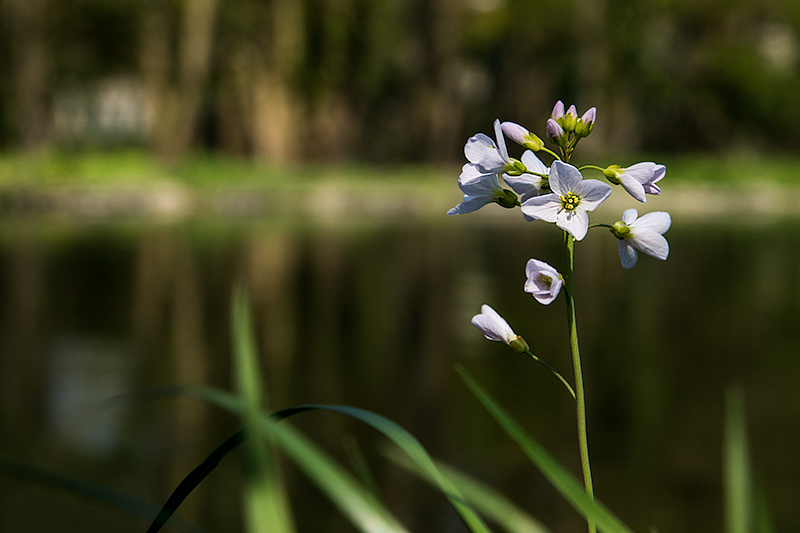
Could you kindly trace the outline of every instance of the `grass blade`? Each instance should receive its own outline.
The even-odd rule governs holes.
[[[545,449],[524,432],[517,422],[487,393],[476,382],[463,368],[458,368],[460,375],[470,389],[498,423],[520,447],[551,483],[570,503],[582,515],[596,523],[597,528],[606,533],[631,533],[630,529],[626,526],[606,508],[597,501],[590,498],[584,490],[583,486],[548,453]]]
[[[453,467],[439,461],[435,461],[437,469],[456,486],[470,504],[484,515],[510,533],[551,533],[542,524],[517,506],[506,497],[495,489],[483,483]],[[432,478],[395,449],[390,449],[386,455],[397,464],[412,471],[430,483],[434,483]]]
[[[18,479],[63,491],[94,502],[104,504],[124,511],[132,515],[148,519],[158,510],[157,506],[112,488],[87,481],[59,474],[36,467],[0,458],[0,475]],[[177,517],[172,524],[174,529],[183,533],[206,533],[204,529],[193,525]]]
[[[245,458],[243,496],[244,517],[247,531],[254,533],[291,533],[294,529],[289,510],[288,500],[273,458],[271,437],[253,430],[259,426],[265,396],[251,324],[248,299],[242,288],[234,290],[232,331],[234,378],[245,409],[240,413],[246,429],[251,435],[245,445]]]

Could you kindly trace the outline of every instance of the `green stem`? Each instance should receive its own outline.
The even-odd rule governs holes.
[[[581,167],[577,170],[581,171],[588,169],[592,169],[597,170],[601,172],[603,172],[607,169],[598,166],[592,165],[585,165]]]
[[[580,455],[585,489],[590,498],[594,497],[588,450],[585,398],[585,394],[579,350],[573,290],[574,238],[565,231],[564,237],[566,256],[566,273],[564,277],[564,287],[567,303],[567,309],[571,351],[574,369],[578,431]],[[596,533],[596,528],[593,520],[588,520],[588,529],[590,533]]]
[[[525,354],[527,354],[535,361],[543,365],[544,366],[561,381],[573,398],[573,399],[577,398],[574,390],[572,387],[561,374],[554,369],[547,363],[538,357],[529,350],[526,350]]]
[[[545,147],[542,147],[540,150],[545,152],[553,156],[555,159],[560,160],[561,160],[561,157],[557,154],[551,150]]]

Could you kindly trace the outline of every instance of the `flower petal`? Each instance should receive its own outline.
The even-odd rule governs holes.
[[[644,230],[637,228],[631,232],[632,237],[625,239],[631,241],[638,249],[651,256],[661,260],[666,260],[669,253],[669,247],[668,242],[663,235],[654,231],[647,229]]]
[[[627,240],[618,240],[618,249],[621,261],[622,267],[628,269],[633,268],[637,261],[637,252],[633,245]]]
[[[670,213],[657,211],[648,213],[632,223],[629,223],[629,226],[637,231],[644,230],[649,230],[661,234],[665,233],[671,226],[671,218],[669,214]]]
[[[495,142],[488,136],[482,133],[479,133],[471,137],[470,137],[465,146],[464,151],[466,158],[472,163],[477,164],[480,160],[485,150],[493,148],[496,148]]]
[[[588,179],[578,182],[573,190],[573,192],[582,198],[579,206],[579,210],[592,211],[610,196],[613,188],[608,184],[595,179]]]
[[[636,221],[638,215],[638,211],[632,208],[627,210],[623,212],[622,220],[625,224],[629,226]]]
[[[562,208],[558,195],[553,193],[544,195],[532,197],[522,204],[521,209],[524,215],[532,219],[540,219],[549,222],[556,222],[557,217]]]
[[[494,123],[495,136],[496,136],[499,153],[502,158],[504,162],[508,162],[509,158],[501,123],[497,118]]]
[[[522,163],[527,167],[528,172],[535,172],[541,174],[549,174],[550,169],[530,150],[526,150],[522,155],[521,159]]]
[[[556,225],[560,227],[572,235],[576,240],[580,241],[585,237],[588,230],[589,222],[588,215],[585,210],[579,208],[573,211],[562,210],[557,216]]]
[[[619,178],[621,186],[635,199],[641,202],[646,202],[645,189],[641,182],[640,182],[632,176],[624,172]]]
[[[489,306],[485,304],[481,308],[481,314],[475,315],[472,319],[471,323],[481,331],[487,339],[502,342],[509,343],[517,337],[507,322],[495,311]]]
[[[463,201],[458,205],[450,209],[447,213],[449,215],[455,215],[464,214],[475,211],[492,202],[491,197],[483,196],[465,196]]]
[[[538,196],[542,193],[541,188],[540,188],[544,179],[535,175],[526,173],[518,176],[504,175],[503,178],[506,184],[508,184],[514,192],[521,196],[520,201],[524,202],[533,197]]]
[[[569,164],[557,160],[553,162],[549,175],[551,190],[561,196],[567,192],[574,191],[583,180],[581,173],[577,168]]]

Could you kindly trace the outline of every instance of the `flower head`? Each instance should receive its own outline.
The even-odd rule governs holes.
[[[526,274],[527,280],[524,287],[525,292],[531,293],[536,300],[545,305],[550,304],[557,296],[563,284],[563,278],[553,267],[546,263],[535,259],[530,259],[526,266]]]
[[[652,212],[639,217],[636,209],[627,209],[622,216],[622,220],[615,223],[610,231],[619,239],[618,244],[619,254],[623,268],[629,269],[635,265],[637,260],[637,249],[660,260],[666,260],[669,253],[669,245],[663,234],[668,230],[671,224],[671,216],[665,212]]]
[[[495,311],[489,306],[485,304],[481,306],[481,313],[473,317],[471,323],[481,331],[487,339],[495,341],[503,342],[511,347],[516,353],[523,353],[529,349],[528,345],[523,338],[515,334],[507,322]]]
[[[587,233],[589,224],[587,212],[593,210],[611,194],[611,186],[598,180],[591,179],[583,180],[580,171],[573,166],[556,160],[551,167],[549,175],[549,185],[552,193],[530,198],[522,204],[522,213],[532,219],[540,219],[551,222],[568,232],[577,240],[583,239]]]
[[[459,187],[464,194],[462,202],[448,211],[447,215],[454,215],[463,214],[478,210],[485,205],[493,202],[507,208],[512,208],[520,204],[518,198],[512,191],[502,188],[497,174],[471,174],[476,170],[467,163],[462,170],[462,174],[458,181]]]
[[[613,164],[604,170],[604,174],[609,181],[615,184],[621,185],[630,195],[641,202],[646,202],[645,194],[657,195],[661,194],[661,189],[655,184],[665,176],[666,170],[666,166],[652,162],[641,162],[625,168]]]
[[[527,172],[516,176],[510,175],[504,175],[504,180],[513,190],[516,194],[520,195],[520,201],[524,202],[530,198],[539,195],[550,192],[548,176],[550,169],[530,150],[524,152],[521,158],[523,164],[526,166]]]

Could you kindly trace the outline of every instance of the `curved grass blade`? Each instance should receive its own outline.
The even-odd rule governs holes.
[[[297,465],[361,531],[373,533],[406,533],[406,530],[376,498],[369,490],[362,485],[348,472],[304,436],[289,426],[278,424],[278,417],[262,416],[255,430],[274,441],[277,446]],[[233,395],[217,390],[208,388],[203,390],[194,389],[195,395],[234,413],[240,414],[243,409],[242,401]],[[291,414],[309,409],[290,409]]]
[[[476,382],[463,368],[459,367],[458,371],[462,378],[473,393],[505,431],[522,449],[530,459],[553,485],[570,503],[574,508],[588,519],[593,520],[598,528],[606,533],[632,533],[630,529],[626,526],[606,508],[597,501],[589,497],[584,490],[583,486],[548,453],[543,447],[526,434],[519,424],[487,393]]]
[[[148,519],[158,510],[157,506],[112,488],[52,472],[44,469],[0,458],[0,475],[11,477],[67,492],[80,497],[125,511],[130,514]],[[183,533],[207,533],[204,529],[177,518],[172,525],[174,529]]]
[[[484,515],[502,527],[510,533],[551,533],[540,522],[518,507],[505,496],[493,488],[458,470],[440,461],[435,461],[435,465],[442,474],[453,482],[464,496],[468,502]],[[391,449],[385,454],[393,461],[401,466],[410,470],[432,484],[432,478],[408,460],[406,456],[402,455],[395,449]]]

